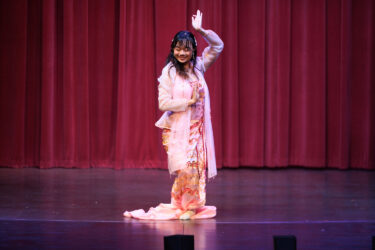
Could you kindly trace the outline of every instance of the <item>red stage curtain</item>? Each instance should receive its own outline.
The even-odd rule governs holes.
[[[59,167],[92,167],[129,168],[166,167],[166,155],[161,146],[159,130],[153,125],[161,114],[157,109],[157,77],[160,73],[169,50],[171,40],[177,31],[190,28],[191,16],[199,7],[203,12],[204,27],[214,29],[224,39],[225,49],[219,59],[207,72],[206,77],[211,93],[212,114],[218,166],[286,167],[290,166],[375,169],[375,106],[374,95],[375,33],[374,22],[375,5],[373,0],[240,0],[234,1],[218,0],[13,0],[0,2],[0,165],[13,167],[38,166],[42,168]],[[205,45],[203,39],[197,34],[200,53]]]

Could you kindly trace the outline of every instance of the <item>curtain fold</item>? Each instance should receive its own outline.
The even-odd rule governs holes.
[[[0,125],[0,166],[9,167],[37,166],[41,168],[62,167],[87,168],[91,167],[124,168],[166,168],[166,156],[161,144],[160,131],[153,125],[161,114],[158,108],[156,79],[160,74],[170,49],[171,40],[178,30],[191,30],[191,16],[199,8],[203,13],[203,27],[216,31],[226,44],[223,53],[206,73],[206,79],[210,89],[213,125],[218,167],[287,167],[292,166],[346,169],[350,168],[375,169],[375,111],[374,62],[375,4],[370,0],[259,0],[247,1],[203,0],[16,0],[12,1],[0,1]],[[207,44],[198,33],[193,32],[197,37],[199,54]]]

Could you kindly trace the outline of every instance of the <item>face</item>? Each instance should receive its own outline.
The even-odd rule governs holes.
[[[177,43],[176,46],[173,51],[174,52],[174,56],[179,62],[183,64],[187,63],[191,60],[193,53],[193,51],[191,47],[187,47],[186,45],[179,43]]]

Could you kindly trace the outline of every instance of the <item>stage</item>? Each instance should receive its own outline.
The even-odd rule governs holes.
[[[375,235],[375,171],[353,170],[346,171],[297,168],[279,169],[253,169],[249,168],[220,170],[217,177],[207,184],[207,205],[216,205],[218,213],[215,219],[191,221],[141,221],[123,218],[122,214],[124,210],[147,209],[160,203],[169,203],[171,186],[174,179],[164,170],[142,170],[130,169],[122,170],[100,169],[66,169],[58,168],[50,169],[24,168],[20,169],[0,168],[0,249],[7,249],[144,249],[163,249],[163,236],[177,234],[194,234],[195,249],[273,249],[273,235],[295,235],[297,239],[297,249],[371,249],[371,236]]]

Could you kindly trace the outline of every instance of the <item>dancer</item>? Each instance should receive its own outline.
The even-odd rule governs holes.
[[[162,204],[150,209],[147,213],[142,209],[129,212],[124,212],[124,216],[141,219],[160,220],[180,219],[184,220],[193,219],[211,218],[216,216],[216,206],[205,206],[206,198],[205,186],[206,182],[206,168],[208,173],[208,179],[217,175],[212,127],[210,113],[210,102],[208,89],[203,74],[217,58],[223,49],[223,42],[216,33],[211,30],[202,29],[202,13],[198,10],[196,14],[192,16],[192,25],[195,30],[202,35],[209,45],[204,51],[201,57],[197,57],[197,43],[193,34],[188,31],[180,31],[173,37],[170,53],[167,58],[167,63],[158,79],[159,83],[159,107],[164,113],[155,125],[163,130],[162,135],[162,143],[168,155],[168,167],[170,173],[177,176],[172,187],[170,204]]]

